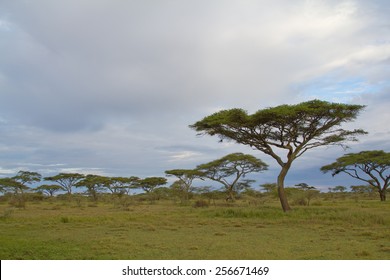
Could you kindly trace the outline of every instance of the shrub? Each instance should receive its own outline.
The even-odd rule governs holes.
[[[196,201],[195,202],[194,207],[197,208],[204,207],[208,207],[209,205],[208,201],[204,200],[198,200]]]
[[[60,220],[62,223],[69,223],[69,221],[70,221],[68,217],[61,217]]]
[[[296,198],[294,201],[293,199],[292,205],[307,206],[307,200],[305,198],[301,197],[302,198]]]

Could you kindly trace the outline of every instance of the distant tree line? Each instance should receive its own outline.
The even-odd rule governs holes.
[[[168,192],[160,187],[167,185],[167,179],[163,177],[149,177],[142,179],[136,176],[124,177],[110,177],[98,175],[73,173],[60,173],[53,176],[43,177],[38,172],[19,171],[14,177],[0,178],[0,192],[14,195],[19,205],[24,205],[25,193],[33,191],[51,197],[61,193],[72,195],[76,190],[80,190],[94,201],[98,200],[99,194],[106,193],[114,195],[129,195],[139,189],[147,194],[159,197],[164,193],[165,196],[179,196],[182,203],[188,202],[193,193],[199,193],[210,200],[220,196],[224,192],[226,201],[234,201],[240,192],[253,195],[257,192],[250,189],[255,180],[244,179],[246,175],[253,172],[262,172],[268,169],[267,164],[251,155],[239,153],[233,153],[211,162],[199,165],[193,169],[174,169],[165,171],[166,176],[178,178],[170,187]],[[371,194],[378,192],[382,201],[386,200],[390,178],[388,171],[390,166],[389,154],[382,151],[364,151],[357,154],[348,154],[339,158],[336,162],[321,168],[323,172],[333,171],[333,175],[344,172],[368,184],[364,185],[352,185],[349,192],[357,194]],[[310,201],[319,195],[319,190],[305,183],[301,183],[293,187],[287,187],[286,192],[291,193],[297,189],[301,191],[300,204],[310,205]],[[209,187],[194,187],[192,182],[196,179],[204,181],[208,179],[219,183],[224,191],[217,191]],[[277,194],[277,183],[265,183],[260,186],[266,194]],[[336,186],[329,189],[329,193],[347,193],[348,189],[344,186]],[[32,188],[32,186],[44,181],[45,183]]]
[[[73,173],[60,173],[53,176],[43,177],[38,172],[19,171],[14,177],[0,178],[0,191],[5,194],[12,195],[18,205],[23,207],[26,199],[26,194],[31,194],[31,191],[50,197],[60,194],[70,197],[74,194],[80,194],[88,195],[93,201],[97,201],[100,195],[107,194],[120,197],[135,194],[144,194],[152,200],[163,198],[180,198],[181,203],[187,204],[193,196],[197,195],[208,201],[207,205],[213,201],[214,205],[216,199],[224,199],[232,202],[241,195],[252,197],[278,197],[277,183],[265,183],[261,185],[261,192],[252,188],[254,180],[245,179],[246,175],[252,172],[262,172],[267,170],[267,164],[252,156],[239,153],[233,153],[211,162],[199,165],[193,169],[174,169],[165,171],[166,176],[178,178],[168,188],[164,187],[167,183],[167,179],[163,177],[149,177],[142,179],[136,176],[124,177],[111,177],[98,175]],[[294,198],[294,204],[305,205],[309,206],[312,200],[320,196],[320,192],[317,188],[306,183],[299,183],[292,187],[286,187],[286,192],[289,196]],[[359,195],[367,194],[371,196],[376,192],[382,192],[383,187],[379,188],[369,179],[366,185],[354,185],[349,188],[340,185],[328,189],[328,194],[342,194],[353,193]],[[192,182],[197,179],[204,181],[208,179],[217,182],[222,186],[220,190],[208,186],[194,187]],[[34,189],[32,185],[37,185]],[[387,187],[384,192],[388,192]],[[41,181],[43,184],[38,185]]]
[[[128,195],[133,191],[140,190],[148,194],[155,192],[156,189],[167,184],[167,179],[164,177],[148,177],[142,179],[136,176],[126,177],[112,177],[90,174],[86,175],[77,173],[60,173],[54,176],[42,177],[42,175],[36,172],[24,171],[19,171],[15,176],[6,178],[0,178],[0,191],[3,193],[11,193],[23,199],[25,192],[33,190],[33,191],[40,192],[48,196],[54,196],[60,192],[70,195],[75,192],[76,189],[80,189],[94,200],[98,200],[98,193],[110,193],[114,195]],[[197,166],[195,169],[175,169],[166,171],[166,176],[173,176],[179,179],[172,184],[171,188],[180,194],[182,201],[188,201],[191,193],[194,189],[192,183],[194,179],[204,180],[209,179],[220,183],[224,188],[226,195],[226,200],[234,201],[236,194],[241,190],[248,186],[253,181],[243,179],[248,174],[252,172],[260,172],[267,169],[267,164],[252,156],[240,153],[233,153],[211,162]],[[42,181],[46,182],[32,189],[32,185],[36,185]]]

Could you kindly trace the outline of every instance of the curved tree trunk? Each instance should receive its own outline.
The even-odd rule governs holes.
[[[282,169],[277,179],[278,191],[279,198],[282,206],[283,211],[286,212],[292,210],[288,203],[287,197],[285,193],[284,186],[284,181],[287,174],[291,165],[292,164],[285,164],[282,168]]]

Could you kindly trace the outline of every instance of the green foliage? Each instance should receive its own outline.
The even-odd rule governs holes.
[[[237,109],[225,110],[215,113],[189,126],[199,132],[211,135],[217,135],[223,139],[235,140],[238,143],[248,145],[256,148],[268,154],[272,155],[272,146],[288,150],[292,149],[292,144],[296,147],[295,151],[296,157],[300,155],[308,149],[320,146],[334,144],[341,144],[345,141],[349,140],[356,141],[355,135],[365,134],[362,130],[349,131],[341,129],[334,129],[334,127],[339,126],[343,123],[354,120],[358,114],[364,107],[360,105],[352,105],[333,103],[317,100],[313,100],[295,105],[282,105],[272,108],[263,109],[258,111],[252,115],[248,115],[243,109]],[[281,159],[274,154],[274,157]],[[280,164],[284,161],[278,161]]]
[[[344,186],[338,185],[340,186],[335,186],[333,189],[334,192],[338,192],[343,193],[348,189]]]
[[[192,178],[192,179],[196,178],[200,178],[202,174],[201,172],[195,169],[172,169],[174,170],[169,170],[165,171],[166,175],[171,176],[175,176],[179,178]]]

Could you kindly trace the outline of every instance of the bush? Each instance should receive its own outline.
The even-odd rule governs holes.
[[[292,205],[307,206],[307,204],[308,204],[306,199],[302,197],[301,198],[297,198],[293,200]]]
[[[204,200],[198,200],[196,201],[195,202],[194,207],[197,208],[204,207],[208,207],[209,205],[208,201]]]
[[[9,201],[9,205],[10,205],[17,208],[21,208],[25,209],[26,207],[26,202],[24,197],[20,195],[14,195],[16,196],[12,196]]]

